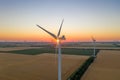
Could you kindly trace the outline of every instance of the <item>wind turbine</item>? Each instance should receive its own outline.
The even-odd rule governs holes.
[[[93,57],[96,57],[95,53],[96,45],[95,47],[96,43],[96,42],[95,38],[92,37],[93,44],[94,46],[94,50]]]
[[[66,39],[64,35],[61,37],[60,36],[61,30],[64,20],[65,19],[63,19],[60,26],[59,30],[57,35],[54,34],[50,32],[38,25],[37,26],[46,32],[50,35],[55,39],[57,43],[58,53],[58,80],[61,80],[62,79],[61,76],[62,78],[61,73],[61,46],[60,42],[61,40],[65,40]]]

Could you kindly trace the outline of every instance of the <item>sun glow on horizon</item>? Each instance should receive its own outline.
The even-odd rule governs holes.
[[[59,39],[56,39],[57,45],[59,43]]]

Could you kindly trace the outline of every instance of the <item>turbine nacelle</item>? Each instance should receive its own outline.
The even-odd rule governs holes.
[[[66,40],[66,38],[64,34],[63,36],[58,39],[62,40]]]
[[[91,37],[93,42],[96,42],[96,40],[92,37]]]

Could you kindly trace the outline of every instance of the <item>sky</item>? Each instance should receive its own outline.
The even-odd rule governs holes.
[[[0,0],[0,41],[53,41],[54,39],[49,35],[45,32],[36,26],[36,24],[37,24],[43,27],[49,31],[55,34],[57,34],[59,28],[61,23],[62,19],[64,19],[64,22],[62,27],[61,36],[64,35],[66,36],[66,41],[91,41],[91,36],[92,36],[98,41],[120,41],[120,0]]]

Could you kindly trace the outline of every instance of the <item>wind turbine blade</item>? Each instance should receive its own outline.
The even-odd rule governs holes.
[[[59,31],[57,37],[59,37],[61,30],[64,20],[64,18],[61,23]]]
[[[55,34],[54,36],[54,34],[50,32],[38,25],[37,26],[46,32],[54,38],[56,39],[57,38]]]

